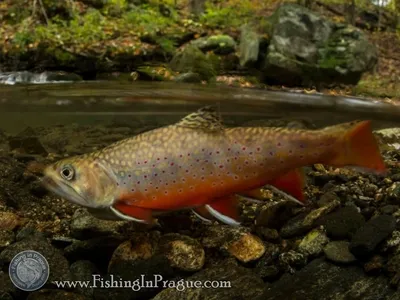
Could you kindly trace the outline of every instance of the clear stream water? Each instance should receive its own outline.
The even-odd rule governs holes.
[[[315,94],[294,93],[227,87],[205,87],[197,85],[151,82],[122,83],[97,81],[93,82],[34,84],[0,85],[0,129],[10,134],[16,134],[27,127],[50,126],[75,123],[85,125],[117,122],[134,126],[160,126],[173,123],[183,116],[205,105],[216,105],[219,109],[222,117],[227,124],[238,125],[248,121],[283,118],[308,120],[319,127],[359,119],[371,119],[375,129],[394,127],[400,127],[400,106],[365,99]]]

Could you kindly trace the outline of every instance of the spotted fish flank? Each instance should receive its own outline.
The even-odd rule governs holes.
[[[346,123],[319,130],[306,130],[283,128],[249,127],[226,128],[213,108],[206,107],[187,116],[175,124],[150,131],[118,142],[98,151],[62,160],[46,168],[44,182],[47,187],[62,197],[79,204],[94,209],[110,209],[117,217],[145,223],[153,223],[155,214],[182,209],[193,209],[197,216],[205,220],[217,219],[227,224],[238,225],[239,220],[236,208],[237,203],[236,194],[256,196],[258,188],[268,184],[281,190],[301,201],[305,200],[302,190],[304,183],[300,168],[307,165],[319,163],[340,167],[347,166],[358,166],[378,172],[385,172],[385,167],[375,140],[372,134],[369,121]]]

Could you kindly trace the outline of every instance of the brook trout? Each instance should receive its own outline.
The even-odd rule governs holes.
[[[154,222],[157,214],[175,210],[192,209],[197,216],[205,220],[216,220],[233,225],[240,225],[237,209],[237,194],[253,195],[256,189],[266,185],[271,185],[304,202],[303,187],[303,177],[298,168],[316,163],[338,167],[355,166],[381,174],[385,173],[386,169],[377,144],[371,130],[370,121],[358,121],[331,126],[320,130],[308,130],[262,127],[242,127],[226,128],[213,107],[204,107],[171,125],[155,129],[115,143],[99,151],[64,159],[45,168],[43,181],[46,187],[63,198],[90,209],[108,209],[118,218],[149,224]]]

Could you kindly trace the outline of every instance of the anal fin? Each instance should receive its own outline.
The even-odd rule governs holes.
[[[210,203],[205,205],[205,207],[210,214],[219,221],[229,225],[237,226],[240,225],[238,210],[237,208],[238,204],[238,199],[234,196],[229,196],[222,198],[216,199]]]
[[[305,181],[304,175],[301,169],[294,169],[266,183],[266,186],[270,186],[275,192],[280,192],[284,194],[289,196],[292,200],[299,203],[304,204],[305,200],[305,197],[303,192]],[[264,191],[263,193],[262,188],[259,188],[246,191],[240,194],[246,196],[260,200],[265,200]]]
[[[208,223],[212,223],[211,222],[216,219],[210,214],[210,213],[205,206],[199,206],[201,207],[193,208],[192,211],[195,215],[197,217],[203,221]]]

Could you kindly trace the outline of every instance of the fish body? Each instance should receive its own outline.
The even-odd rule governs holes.
[[[207,107],[187,116],[178,123],[146,132],[118,142],[98,151],[62,160],[46,168],[44,181],[47,187],[59,195],[76,203],[91,208],[109,208],[118,217],[146,223],[152,223],[154,214],[183,209],[193,209],[198,216],[204,219],[216,218],[228,224],[238,224],[235,194],[246,193],[250,194],[256,189],[268,184],[275,186],[304,201],[302,190],[302,175],[298,171],[300,167],[320,163],[339,167],[346,166],[358,166],[381,173],[386,171],[375,140],[372,134],[369,121],[346,123],[319,130],[306,130],[282,128],[254,127],[225,128],[213,108]]]

